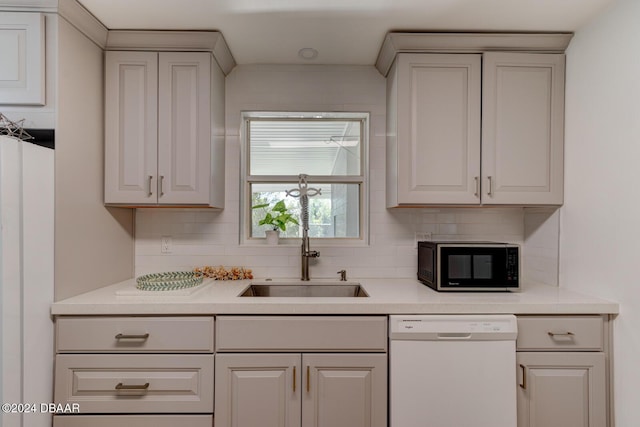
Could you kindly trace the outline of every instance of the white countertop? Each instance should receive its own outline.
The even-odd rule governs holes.
[[[617,303],[573,292],[552,286],[533,284],[525,284],[519,292],[491,293],[439,293],[412,279],[353,279],[349,282],[359,282],[369,294],[369,298],[311,298],[237,297],[252,282],[264,282],[264,280],[222,281],[207,280],[190,295],[178,296],[166,293],[148,291],[149,295],[119,295],[115,293],[135,293],[135,278],[54,303],[51,308],[52,315],[161,315],[220,314],[446,314],[614,314],[620,311]]]

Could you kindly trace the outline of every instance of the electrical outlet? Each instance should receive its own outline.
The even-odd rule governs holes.
[[[414,248],[417,248],[417,242],[420,241],[430,241],[432,240],[432,236],[431,232],[427,232],[417,231],[415,233],[415,241]]]
[[[161,239],[161,253],[171,253],[172,251],[172,238],[169,236],[162,236]]]

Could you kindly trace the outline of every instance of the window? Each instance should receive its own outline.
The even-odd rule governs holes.
[[[244,183],[245,187],[244,214],[244,229],[245,241],[263,238],[268,227],[257,224],[264,215],[263,209],[252,209],[253,206],[267,204],[273,206],[282,199],[300,225],[290,224],[280,238],[299,238],[302,234],[299,199],[287,194],[286,191],[298,188],[300,174],[308,174],[308,187],[320,189],[320,194],[309,198],[309,237],[320,239],[340,239],[364,242],[366,190],[366,166],[368,114],[362,113],[244,113]]]

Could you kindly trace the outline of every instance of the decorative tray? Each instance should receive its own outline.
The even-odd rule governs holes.
[[[136,288],[140,290],[151,291],[168,291],[188,288],[196,286],[202,283],[204,278],[202,274],[191,272],[186,272],[172,272],[148,274],[137,278],[136,281],[137,283]]]

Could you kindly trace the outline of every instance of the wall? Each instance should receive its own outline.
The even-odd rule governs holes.
[[[616,426],[640,426],[637,386],[640,382],[640,371],[637,366],[640,349],[640,293],[638,289],[638,256],[640,252],[640,202],[638,196],[640,145],[640,78],[640,27],[638,23],[640,4],[637,0],[619,0],[607,11],[577,32],[567,52],[565,204],[561,211],[560,281],[561,286],[620,302],[620,315],[614,320],[614,385]]]
[[[105,208],[103,202],[104,138],[103,51],[64,19],[60,17],[58,39],[58,75],[55,165],[55,299],[59,300],[117,282],[131,277],[133,273],[133,210]]]
[[[558,286],[559,264],[559,228],[560,214],[557,208],[526,208],[524,215],[524,231],[523,264],[522,275],[528,280],[549,285]]]
[[[385,138],[386,84],[384,78],[371,66],[254,65],[236,67],[226,79],[226,198],[224,211],[138,209],[136,216],[136,275],[152,272],[191,268],[201,265],[247,266],[259,277],[299,277],[300,258],[298,245],[273,247],[239,245],[240,163],[241,142],[240,135],[241,112],[249,110],[310,111],[350,111],[370,113],[370,245],[366,247],[320,247],[321,257],[311,261],[311,277],[337,277],[336,271],[346,267],[350,277],[391,277],[414,278],[416,274],[416,251],[414,247],[415,231],[431,232],[433,239],[476,240],[499,240],[522,243],[524,234],[524,216],[522,208],[452,209],[409,209],[389,210],[385,209]],[[165,255],[160,252],[160,236],[172,236],[174,252]]]

